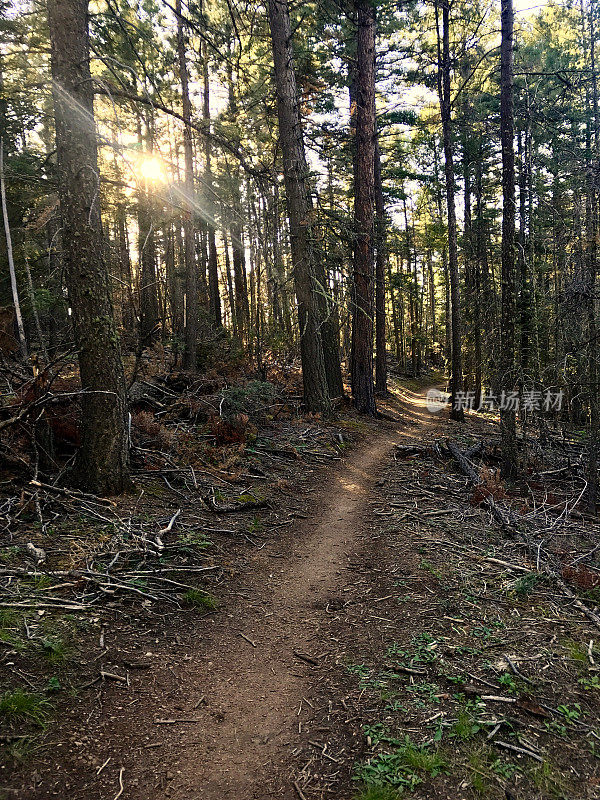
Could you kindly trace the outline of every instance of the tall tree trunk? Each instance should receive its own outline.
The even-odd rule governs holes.
[[[24,360],[28,359],[28,350],[20,303],[13,255],[12,240],[7,207],[4,165],[4,139],[0,135],[0,190],[2,210],[6,244],[6,248],[13,302],[21,351]]]
[[[225,268],[227,288],[227,293],[229,302],[230,322],[234,337],[237,337],[237,323],[235,309],[235,303],[231,267],[227,230],[223,228],[222,233],[224,252]]]
[[[287,0],[269,0],[268,7],[275,72],[280,145],[282,150],[294,280],[298,306],[302,366],[305,404],[310,410],[328,412],[330,407],[321,334],[318,302],[315,290],[315,256],[313,246],[313,230],[312,211],[308,185],[308,166],[306,160],[293,56],[291,28]]]
[[[114,321],[108,272],[104,257],[104,245],[99,200],[99,177],[93,105],[93,88],[90,71],[88,29],[88,0],[48,0],[48,16],[51,46],[51,60],[55,114],[59,193],[63,223],[63,247],[66,279],[78,353],[82,390],[82,443],[77,455],[75,481],[86,490],[99,494],[119,493],[130,487],[127,427],[127,402],[119,341]]]
[[[588,484],[587,495],[587,503],[590,510],[595,514],[597,510],[598,498],[598,449],[600,442],[600,416],[598,395],[596,297],[598,242],[598,193],[597,178],[595,172],[600,154],[599,105],[596,72],[594,2],[589,7],[590,59],[592,86],[592,107],[587,116],[587,177],[589,204],[587,257],[588,255],[587,298],[588,357],[587,361],[589,402],[590,412],[587,475]]]
[[[125,207],[120,205],[117,209],[117,230],[119,261],[121,279],[124,284],[123,301],[124,305],[123,312],[123,326],[129,337],[131,342],[133,341],[137,330],[136,313],[133,296],[133,291],[131,261],[127,233],[127,219]]]
[[[357,31],[356,114],[356,151],[354,181],[354,214],[355,238],[353,280],[354,286],[354,299],[352,327],[351,380],[354,406],[362,413],[374,415],[376,411],[373,376],[374,279],[374,198],[375,130],[375,75],[374,64],[375,42],[375,16],[374,5],[368,0],[355,0],[354,7],[356,13]]]
[[[182,108],[184,123],[183,141],[184,145],[184,163],[185,209],[183,217],[185,268],[185,335],[183,365],[186,370],[195,371],[197,364],[198,314],[198,287],[194,229],[194,197],[193,154],[191,124],[191,106],[189,92],[189,81],[187,69],[186,52],[181,5],[181,0],[176,0],[175,6],[177,18],[177,47],[179,71],[182,93]]]
[[[388,257],[387,264],[387,274],[390,297],[390,302],[392,314],[392,320],[394,339],[395,355],[401,371],[404,368],[399,317],[395,289],[394,289],[390,259]]]
[[[433,255],[431,251],[428,251],[427,263],[428,267],[429,285],[429,301],[431,321],[431,349],[432,357],[435,358],[436,354],[437,332],[436,309],[436,304],[435,283],[433,263]]]
[[[410,325],[411,351],[411,370],[413,379],[418,377],[418,347],[416,306],[417,298],[417,289],[413,267],[412,250],[405,192],[403,187],[403,205],[404,225],[407,274],[410,279],[410,284],[408,302],[409,321]]]
[[[243,236],[243,230],[241,225],[237,220],[231,225],[230,234],[232,245],[233,270],[234,274],[235,309],[237,334],[242,341],[245,340],[249,327],[249,308],[248,297],[246,289],[245,272],[245,252]],[[238,207],[234,202],[234,210]]]
[[[138,192],[138,223],[139,239],[138,243],[139,261],[139,277],[140,287],[139,291],[140,303],[140,349],[147,347],[155,340],[159,323],[159,313],[156,266],[156,249],[155,234],[150,193],[147,186],[142,186]]]
[[[515,176],[513,100],[513,36],[514,16],[512,0],[501,0],[501,96],[500,100],[503,198],[502,237],[502,267],[501,286],[502,290],[501,327],[501,345],[499,379],[499,388],[506,393],[513,390],[515,386],[515,318],[516,314],[515,269]],[[500,411],[501,442],[504,474],[513,477],[517,472],[516,411],[505,405]]]
[[[376,136],[375,146],[374,182],[375,188],[376,230],[375,298],[375,311],[376,315],[375,336],[376,345],[375,390],[378,395],[383,396],[387,393],[386,310],[386,289],[385,284],[387,256],[387,224],[382,182],[380,150],[378,138]]]
[[[463,384],[462,365],[462,329],[457,240],[457,228],[455,202],[455,178],[454,174],[451,109],[450,52],[450,0],[442,0],[442,41],[440,41],[438,0],[435,1],[438,59],[438,90],[442,123],[445,164],[446,193],[448,224],[448,245],[450,296],[452,335],[451,418],[460,421],[464,421],[464,411],[457,403],[457,395],[462,389]]]
[[[201,52],[203,76],[203,120],[207,134],[204,138],[205,176],[206,189],[204,193],[207,221],[209,313],[211,323],[217,328],[222,327],[221,304],[218,276],[218,263],[216,241],[215,203],[212,195],[213,189],[213,179],[211,159],[210,91],[208,52],[208,44],[204,41],[201,46]]]
[[[321,322],[321,334],[329,398],[337,398],[343,396],[344,392],[340,361],[339,342],[339,327],[336,321],[336,315],[331,294],[326,266],[326,259],[318,256],[315,260],[315,273],[319,314]]]

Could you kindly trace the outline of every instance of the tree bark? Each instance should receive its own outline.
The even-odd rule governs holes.
[[[280,143],[283,155],[284,177],[290,233],[292,262],[298,307],[301,353],[305,404],[309,410],[328,412],[330,405],[325,368],[318,301],[316,294],[312,212],[308,184],[308,167],[305,154],[297,85],[295,76],[289,12],[286,0],[269,0],[268,6],[275,74]]]
[[[367,0],[355,0],[354,7],[356,13],[357,31],[356,114],[356,148],[354,182],[354,215],[355,237],[353,278],[354,288],[352,330],[351,375],[353,402],[359,412],[374,415],[376,412],[373,375],[374,281],[374,190],[375,140],[375,75],[374,64],[375,42],[375,13],[373,4]]]
[[[77,483],[86,490],[99,494],[119,493],[130,487],[127,427],[127,403],[119,340],[114,321],[108,271],[104,256],[104,245],[99,200],[99,179],[95,125],[93,113],[93,90],[90,71],[88,29],[88,0],[48,0],[48,8],[55,117],[59,192],[63,224],[63,246],[66,279],[77,347],[82,389],[82,444],[78,452],[74,476]]]

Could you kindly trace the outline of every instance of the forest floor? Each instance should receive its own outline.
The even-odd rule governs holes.
[[[540,573],[523,546],[500,532],[455,464],[432,450],[407,456],[397,445],[433,443],[447,436],[464,448],[497,435],[495,421],[472,413],[464,426],[426,410],[424,385],[398,386],[383,407],[388,419],[366,422],[352,418],[337,426],[356,441],[342,457],[272,461],[283,471],[269,482],[268,505],[243,528],[244,537],[231,537],[230,515],[213,515],[212,538],[219,543],[207,564],[205,588],[217,600],[184,612],[148,600],[127,610],[118,605],[78,623],[78,609],[72,600],[76,643],[62,656],[47,645],[56,684],[70,687],[52,702],[52,721],[40,739],[10,727],[4,737],[14,751],[0,765],[0,796],[21,798],[223,800],[392,798],[391,789],[413,798],[597,798],[600,794],[600,691],[598,630],[545,574]],[[545,511],[545,540],[560,561],[595,545],[596,527],[584,522],[576,532],[560,527]],[[34,660],[18,665],[24,651],[13,629],[0,669],[16,669],[31,687],[41,675]],[[181,518],[188,541],[198,504],[183,487],[168,502],[183,507]],[[497,495],[510,504],[528,505],[519,486]],[[42,622],[24,623],[29,639]],[[592,608],[596,583],[583,595]],[[18,753],[19,736],[30,745]],[[141,592],[151,593],[147,583],[136,583]]]

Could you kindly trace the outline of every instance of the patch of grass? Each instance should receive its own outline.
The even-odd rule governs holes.
[[[254,516],[254,517],[248,528],[248,533],[258,533],[262,531],[264,527],[262,520],[258,516]]]
[[[423,570],[430,573],[439,580],[443,579],[442,573],[438,570],[426,559],[422,559],[419,565],[419,569]]]
[[[397,800],[400,796],[399,792],[391,786],[374,786],[373,787],[367,788],[354,796],[354,800]]]
[[[545,583],[545,577],[539,574],[540,573],[531,572],[517,579],[513,585],[514,594],[518,597],[526,597],[530,594],[541,584]]]
[[[32,755],[36,747],[34,738],[29,736],[19,736],[19,738],[9,740],[4,744],[0,753],[0,763],[4,763],[8,764],[16,762],[22,764],[26,762]],[[0,800],[8,799],[8,795],[0,793]]]
[[[399,790],[407,789],[411,790],[423,782],[425,776],[434,777],[442,773],[447,772],[448,764],[444,756],[439,752],[424,745],[415,745],[407,735],[403,741],[386,736],[382,736],[378,741],[384,741],[393,746],[391,752],[377,754],[364,763],[357,766],[355,771],[354,778],[362,783],[368,788],[392,787]]]
[[[571,659],[575,661],[587,663],[588,656],[587,655],[587,650],[581,643],[568,639],[563,642],[563,645],[567,651]]]
[[[58,637],[49,637],[41,640],[41,644],[48,661],[52,664],[60,663],[67,658],[68,648],[64,640]]]
[[[475,737],[480,732],[481,727],[475,720],[473,716],[467,708],[460,710],[457,720],[450,729],[450,736],[460,739],[463,741],[467,741]]]
[[[181,544],[199,547],[207,547],[212,544],[205,534],[199,531],[187,531],[178,536],[178,540]]]
[[[52,585],[53,581],[50,576],[44,575],[36,575],[23,578],[21,581],[22,585],[33,591],[43,591]]]
[[[595,674],[585,677],[579,678],[578,683],[587,691],[596,690],[600,690],[600,676]]]
[[[211,611],[217,609],[218,605],[216,598],[209,594],[199,589],[188,589],[182,597],[183,604],[193,607]]]
[[[232,498],[232,501],[239,504],[250,503],[263,502],[264,498],[260,496],[256,496],[248,493],[244,493],[239,495]]]
[[[26,691],[20,688],[5,692],[0,699],[0,718],[3,718],[10,722],[23,721],[31,721],[39,725],[43,725],[48,717],[52,706],[49,700],[40,694]]]
[[[568,788],[568,784],[563,775],[559,774],[547,761],[530,768],[529,775],[534,785],[543,793],[545,797],[554,798],[563,798]]]
[[[22,650],[27,646],[27,642],[20,636],[18,632],[22,622],[22,616],[9,609],[4,609],[0,611],[0,640],[18,650]]]
[[[477,750],[473,750],[469,755],[468,778],[475,793],[483,797],[488,797],[492,783],[489,771],[489,763],[486,751]]]
[[[20,549],[18,546],[10,546],[1,549],[0,552],[0,562],[9,565],[13,563],[18,560]]]

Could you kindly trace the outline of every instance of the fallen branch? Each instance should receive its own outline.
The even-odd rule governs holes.
[[[526,755],[543,764],[543,758],[533,751],[526,748],[519,747],[503,741],[495,739],[493,743],[502,748],[515,752],[519,754]]]
[[[202,498],[207,508],[217,514],[226,513],[245,512],[264,508],[269,506],[266,500],[260,501],[251,501],[235,504],[218,506],[213,497],[209,495]]]
[[[502,510],[496,503],[492,495],[488,495],[483,498],[482,502],[489,510],[502,529],[510,536],[525,545],[532,555],[537,559],[538,567],[537,571],[549,577],[584,615],[600,630],[600,617],[580,600],[568,586],[559,574],[547,563],[542,563],[539,549],[521,529],[513,515],[508,511]],[[448,441],[448,448],[463,473],[471,482],[475,486],[481,485],[482,481],[479,471],[454,442]]]

